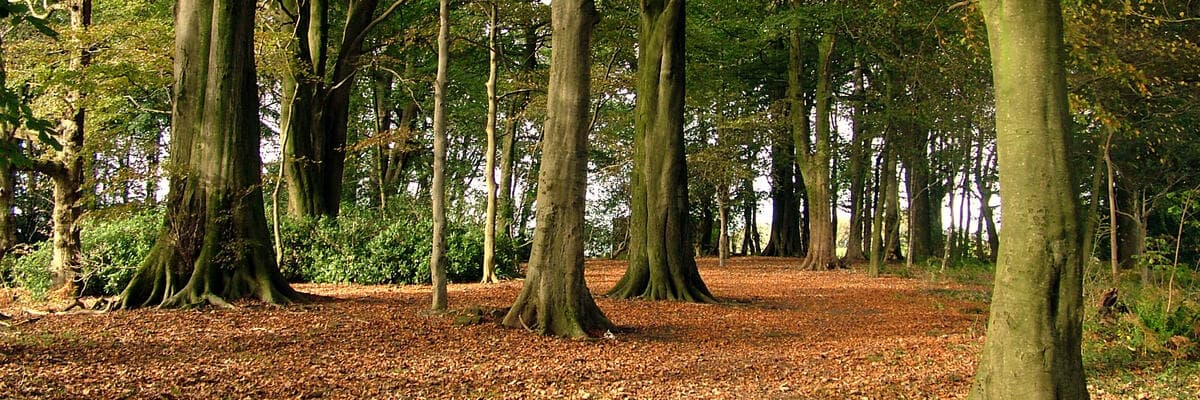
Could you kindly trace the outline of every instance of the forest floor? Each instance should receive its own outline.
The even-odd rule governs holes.
[[[245,303],[237,309],[145,310],[37,316],[24,312],[21,304],[0,302],[0,310],[15,317],[0,329],[0,398],[742,398],[847,398],[860,399],[963,398],[968,391],[986,326],[986,287],[897,277],[870,278],[858,271],[811,272],[796,270],[796,259],[734,258],[728,267],[718,268],[714,259],[700,259],[701,272],[713,293],[726,303],[714,305],[597,299],[598,305],[620,329],[608,338],[580,341],[550,338],[488,322],[469,324],[469,307],[507,307],[519,292],[520,280],[493,285],[455,284],[450,287],[450,302],[457,312],[446,315],[428,314],[428,286],[296,285],[299,290],[332,298],[327,302],[278,308]],[[623,262],[589,261],[586,278],[594,294],[611,288],[624,270]],[[1094,398],[1131,398],[1092,390]]]

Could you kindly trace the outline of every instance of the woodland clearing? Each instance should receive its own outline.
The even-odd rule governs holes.
[[[15,314],[11,327],[0,328],[0,391],[3,397],[32,398],[776,398],[962,398],[968,392],[986,327],[986,288],[932,280],[891,277],[872,278],[856,270],[814,272],[797,270],[797,258],[734,258],[727,268],[717,268],[715,259],[697,260],[710,290],[725,302],[717,305],[597,299],[598,305],[620,329],[603,338],[586,341],[564,340],[498,326],[487,311],[509,305],[522,284],[513,279],[496,285],[458,284],[450,285],[451,314],[428,314],[429,287],[417,286],[296,285],[300,291],[329,297],[318,303],[280,308],[241,303],[238,309],[160,310],[155,309],[40,316],[35,322],[14,303],[3,304],[4,313]],[[593,293],[602,293],[618,280],[626,264],[614,261],[588,261],[586,278]]]

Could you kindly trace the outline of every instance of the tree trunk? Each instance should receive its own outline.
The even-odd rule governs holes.
[[[181,2],[176,10],[175,80],[171,151],[171,188],[163,227],[152,250],[122,294],[121,305],[125,308],[149,306],[176,307],[204,304],[227,305],[229,301],[248,298],[275,304],[304,300],[304,296],[294,291],[280,275],[272,250],[264,210],[260,174],[258,100],[253,45],[255,3],[227,0],[208,2]]]
[[[802,104],[803,85],[800,70],[804,64],[801,55],[801,41],[798,33],[793,33],[791,39],[790,76],[789,95],[792,105],[792,113],[797,159],[804,179],[808,202],[806,206],[810,227],[807,256],[800,268],[812,270],[836,268],[838,264],[833,226],[831,183],[832,136],[830,123],[832,102],[831,65],[835,39],[833,34],[826,33],[822,38],[818,47],[818,63],[816,97],[816,117],[815,138],[810,138],[809,133],[799,129],[804,126],[799,119],[807,120],[807,112]]]
[[[795,155],[795,146],[791,133],[779,132],[772,135],[771,158],[772,188],[772,216],[770,236],[761,255],[768,256],[795,257],[801,256],[802,248],[799,215],[800,208],[796,200],[795,176],[796,172]]]
[[[899,186],[896,150],[892,148],[889,156],[885,158],[885,172],[882,179],[886,188],[885,196],[882,200],[885,211],[883,216],[885,227],[883,247],[885,259],[900,260],[904,258],[900,247],[900,238],[901,234],[899,212],[900,208],[899,197]]]
[[[590,42],[592,30],[598,18],[592,0],[557,0],[551,4],[552,10],[553,39],[543,155],[544,166],[539,173],[537,221],[528,275],[518,296],[502,323],[507,327],[534,329],[544,335],[578,338],[599,336],[613,327],[595,303],[585,283],[583,241],[586,183],[588,116],[590,101]]]
[[[718,206],[719,234],[717,254],[719,259],[719,267],[726,267],[726,261],[729,257],[728,211],[728,188],[724,186],[718,187],[717,200]]]
[[[699,234],[696,245],[698,255],[703,256],[713,255],[718,253],[718,246],[714,244],[712,233],[714,229],[713,200],[717,195],[703,190],[698,196],[699,210],[697,210],[699,217],[696,226],[696,230]]]
[[[482,283],[494,283],[499,282],[499,278],[496,274],[495,255],[497,208],[497,187],[495,175],[497,102],[496,90],[498,66],[496,37],[498,6],[492,1],[489,12],[490,24],[488,31],[489,55],[489,75],[486,84],[488,100],[488,107],[485,125],[487,144],[485,155],[486,214],[485,219],[484,244],[484,252],[482,272]]]
[[[446,310],[448,306],[447,295],[446,246],[445,241],[446,171],[446,127],[445,92],[448,79],[449,45],[449,0],[439,0],[439,31],[437,39],[438,54],[437,63],[437,75],[434,87],[435,96],[433,174],[431,193],[433,229],[430,269],[432,285],[432,310],[439,311]]]
[[[497,231],[506,238],[511,239],[517,235],[513,230],[515,215],[515,197],[514,161],[516,157],[517,143],[517,136],[531,97],[528,92],[522,92],[510,101],[509,111],[506,115],[506,134],[501,140],[499,159],[500,169],[500,188],[497,200],[498,208]],[[537,66],[537,54],[539,47],[538,33],[536,25],[525,26],[525,43],[522,49],[521,58],[521,68],[524,73],[531,73]]]
[[[685,0],[644,0],[641,4],[634,160],[631,187],[632,194],[630,263],[625,275],[607,295],[619,298],[639,297],[650,300],[675,300],[699,302],[716,302],[698,273],[692,249],[688,206],[687,169],[684,151],[685,43]]]
[[[753,181],[750,179],[744,179],[742,185],[742,195],[743,199],[742,212],[743,210],[744,231],[740,254],[745,255],[757,254],[761,253],[759,234],[757,227],[756,215],[757,207],[757,197],[753,188]]]
[[[52,178],[54,205],[52,214],[53,228],[53,240],[51,269],[54,274],[54,286],[66,296],[78,296],[82,259],[82,248],[78,223],[83,211],[81,202],[84,174],[83,151],[86,114],[86,109],[83,103],[88,94],[75,88],[66,94],[67,109],[59,123],[57,140],[62,147],[55,152],[55,158],[50,168],[41,170]],[[67,2],[72,34],[76,36],[69,42],[76,46],[70,65],[72,70],[81,71],[89,65],[91,60],[89,45],[82,42],[82,37],[90,27],[92,15],[92,0],[71,0]]]
[[[1082,254],[1078,214],[1080,206],[1069,165],[1070,122],[1064,67],[1061,11],[1059,1],[1033,0],[984,0],[981,5],[987,26],[995,82],[997,141],[1001,187],[1004,191],[1003,230],[986,340],[970,397],[976,399],[1088,399],[1081,355],[1082,305]]]
[[[377,7],[377,0],[350,1],[345,25],[337,56],[333,61],[333,72],[325,82],[329,60],[328,50],[329,32],[329,3],[325,0],[308,0],[289,4],[295,17],[293,66],[283,78],[283,103],[294,104],[289,112],[281,114],[281,126],[289,126],[285,174],[288,185],[289,213],[294,216],[317,217],[336,217],[339,213],[342,194],[350,100],[366,32],[373,27],[372,17]]]
[[[863,68],[861,61],[855,60],[854,89],[855,104],[852,123],[853,133],[851,141],[849,174],[850,178],[850,217],[846,252],[842,259],[844,264],[851,264],[858,263],[867,259],[863,246],[864,218],[864,198],[866,174],[866,165],[869,155],[869,136],[863,132],[863,115],[865,111],[864,77]]]
[[[887,250],[885,246],[884,231],[885,212],[890,212],[894,214],[893,205],[884,199],[899,184],[896,175],[896,155],[889,142],[890,135],[885,135],[883,155],[884,161],[879,167],[875,205],[873,212],[869,258],[870,267],[869,272],[870,276],[875,277],[879,275],[885,263]]]
[[[934,228],[932,215],[935,211],[931,201],[929,160],[928,151],[928,133],[910,124],[904,124],[908,147],[902,154],[904,164],[907,177],[907,190],[909,206],[909,217],[911,233],[908,256],[914,263],[923,263],[932,256],[934,247],[932,232]]]
[[[16,229],[16,221],[13,211],[15,204],[16,173],[11,162],[0,162],[0,259],[6,256],[17,244]],[[0,120],[0,145],[4,150],[14,153],[19,150],[14,137],[17,126],[10,125],[7,121]],[[4,35],[0,34],[0,88],[7,88],[7,73],[4,40]],[[0,104],[0,115],[10,115],[18,110],[11,109],[9,103]]]

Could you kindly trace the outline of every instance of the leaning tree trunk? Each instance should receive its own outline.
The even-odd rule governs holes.
[[[121,305],[126,308],[148,306],[177,307],[204,304],[226,305],[233,299],[254,299],[277,305],[305,299],[287,284],[277,268],[266,223],[260,175],[258,99],[253,47],[255,3],[230,0],[216,0],[211,2],[180,2],[176,12],[175,78],[172,143],[171,191],[163,227],[152,250],[122,294]]]
[[[597,18],[592,0],[557,0],[552,3],[553,40],[543,155],[544,168],[539,172],[537,223],[528,274],[520,293],[502,323],[509,327],[535,329],[542,334],[578,338],[601,335],[613,326],[597,306],[585,283],[583,241],[586,183],[588,112],[590,101],[590,37]]]
[[[771,150],[772,196],[772,218],[769,238],[761,255],[768,256],[797,257],[802,255],[802,239],[800,229],[799,205],[796,196],[796,188],[795,147],[793,138],[790,132],[777,132],[773,137]]]
[[[988,30],[995,84],[997,143],[1000,177],[1005,202],[1002,210],[1003,230],[986,341],[970,398],[979,399],[1088,399],[1081,355],[1082,295],[1082,254],[1078,215],[1080,207],[1069,162],[1070,120],[1065,80],[1061,9],[1058,0],[984,0],[981,4]]]
[[[818,79],[816,91],[816,117],[815,140],[806,132],[795,130],[797,160],[804,178],[808,201],[806,206],[810,227],[807,255],[801,267],[808,270],[831,269],[837,266],[835,235],[833,228],[831,181],[832,136],[830,122],[831,115],[832,89],[830,68],[835,39],[833,34],[826,33],[822,38],[818,47]],[[801,47],[802,43],[798,33],[793,33],[790,42],[790,54],[789,95],[792,105],[793,129],[801,127],[800,119],[807,119],[806,109],[803,105],[803,88]]]
[[[608,295],[619,298],[642,298],[652,300],[674,300],[700,302],[716,302],[698,273],[691,244],[686,161],[684,154],[685,33],[685,0],[642,0],[640,17],[636,125],[634,144],[634,165],[631,180],[631,238],[629,267],[621,279]]]
[[[437,39],[438,52],[436,81],[434,86],[435,106],[433,121],[434,125],[434,143],[432,187],[431,191],[433,231],[430,268],[432,287],[431,309],[437,311],[446,310],[448,306],[447,293],[447,284],[445,230],[446,219],[445,214],[446,201],[445,197],[446,141],[446,127],[445,92],[448,79],[449,45],[449,0],[439,0],[439,31]]]

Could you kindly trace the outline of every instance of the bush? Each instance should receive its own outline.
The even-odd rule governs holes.
[[[381,284],[426,284],[430,282],[429,261],[432,244],[432,221],[426,212],[411,208],[382,211],[361,208],[344,204],[341,215],[336,223],[330,220],[286,219],[282,222],[283,260],[281,267],[286,278],[294,282]],[[479,223],[452,223],[447,226],[446,251],[448,280],[466,282],[479,280],[482,275],[483,242],[482,227]],[[497,244],[497,265],[501,276],[510,272],[516,258],[516,251],[511,243],[501,240]]]
[[[83,293],[90,295],[116,295],[123,289],[152,246],[161,223],[162,213],[161,207],[149,209],[123,210],[97,213],[81,222],[81,239],[83,264],[81,274]],[[6,257],[0,264],[0,275],[6,285],[25,288],[36,298],[43,298],[52,281],[52,276],[49,270],[52,256],[51,241],[43,241],[30,246],[24,251],[18,250],[15,257]]]
[[[29,246],[22,246],[0,260],[0,279],[6,287],[18,287],[26,289],[34,299],[42,300],[52,284],[53,278],[48,268],[52,255],[49,241],[42,241]]]

